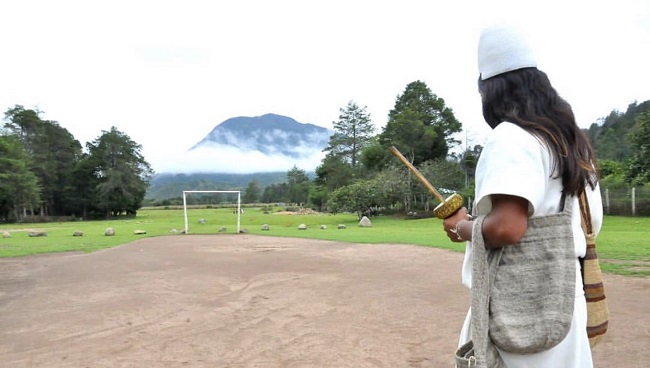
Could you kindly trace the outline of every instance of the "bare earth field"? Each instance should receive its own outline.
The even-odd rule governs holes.
[[[452,367],[458,333],[469,304],[469,291],[460,285],[461,254],[432,248],[393,244],[369,245],[247,235],[190,235],[142,239],[130,244],[88,254],[69,253],[0,260],[0,367],[90,367],[234,367]],[[646,367],[650,340],[650,280],[606,275],[606,286],[612,315],[608,339],[594,350],[596,367]]]

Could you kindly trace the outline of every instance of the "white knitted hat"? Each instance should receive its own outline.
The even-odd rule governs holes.
[[[500,24],[485,28],[482,32],[480,37],[478,49],[478,65],[481,79],[484,80],[503,73],[527,67],[536,67],[537,63],[533,49],[522,33],[511,24]]]

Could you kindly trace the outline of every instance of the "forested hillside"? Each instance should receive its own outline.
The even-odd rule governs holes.
[[[287,181],[287,172],[272,172],[268,173],[234,174],[220,173],[174,174],[158,174],[153,177],[146,195],[146,199],[161,200],[182,197],[182,191],[195,190],[239,190],[243,191],[251,181],[255,181],[259,187],[263,188],[273,184],[283,183]]]
[[[601,160],[611,160],[621,162],[631,159],[634,155],[634,146],[631,139],[631,135],[635,134],[636,124],[636,119],[639,114],[650,111],[650,100],[640,103],[634,102],[628,106],[627,111],[623,112],[613,111],[599,122],[591,125],[587,132],[596,150],[597,157]]]

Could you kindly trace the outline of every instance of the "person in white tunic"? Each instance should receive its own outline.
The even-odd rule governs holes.
[[[545,73],[539,70],[531,46],[517,29],[509,25],[498,25],[485,28],[480,36],[478,56],[480,77],[478,83],[482,101],[484,118],[493,130],[480,156],[476,170],[476,181],[474,215],[487,215],[481,229],[487,247],[515,246],[527,231],[527,218],[560,212],[562,193],[571,198],[575,209],[579,208],[578,195],[585,190],[590,205],[594,231],[599,232],[602,222],[602,203],[596,168],[596,159],[589,141],[577,125],[570,105],[558,95]],[[572,219],[577,267],[574,311],[571,329],[563,341],[549,350],[533,354],[516,354],[498,350],[507,367],[547,368],[568,367],[591,368],[593,364],[586,328],[587,313],[578,258],[585,256],[586,248],[579,210],[573,210]],[[473,220],[463,208],[444,221],[444,229],[453,242],[467,241],[462,273],[462,283],[471,289],[472,241]],[[470,310],[461,331],[459,347],[470,339]]]

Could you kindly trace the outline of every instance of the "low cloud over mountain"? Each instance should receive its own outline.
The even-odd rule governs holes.
[[[320,164],[324,155],[322,151],[328,144],[332,132],[328,129],[311,124],[300,123],[289,117],[271,114],[254,117],[237,117],[226,120],[215,127],[210,133],[177,159],[179,163],[168,162],[170,167],[183,167],[175,172],[192,173],[198,172],[229,173],[244,173],[289,171],[294,165],[303,170],[312,171]]]

